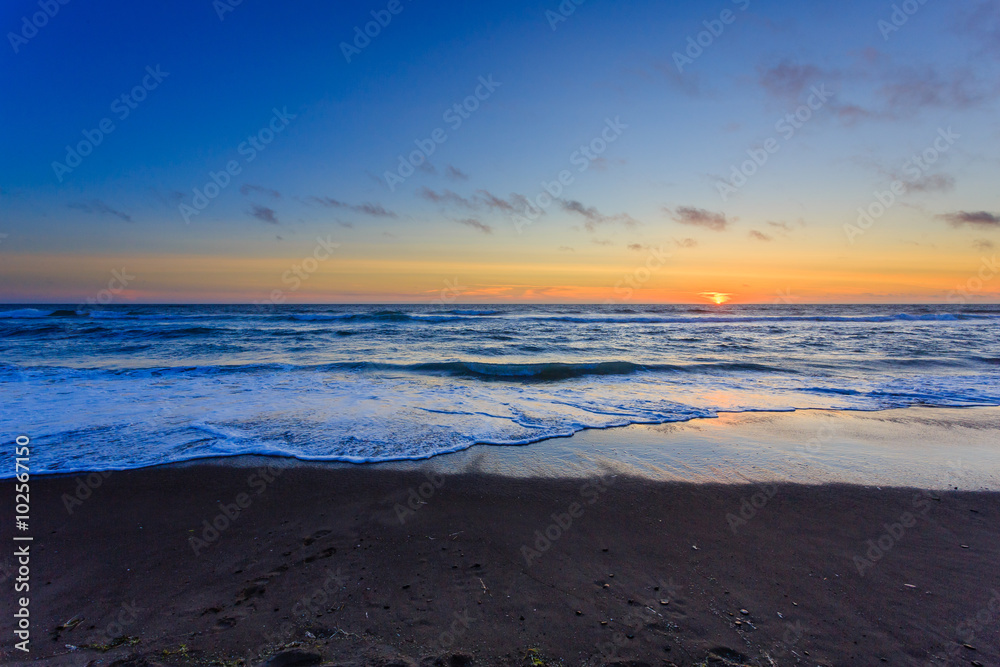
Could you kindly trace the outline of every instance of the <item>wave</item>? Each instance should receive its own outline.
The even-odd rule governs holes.
[[[536,322],[553,322],[591,324],[711,324],[804,322],[825,323],[943,322],[1000,319],[1000,313],[989,314],[969,313],[932,313],[918,314],[902,313],[890,315],[855,316],[791,315],[721,315],[687,316],[608,314],[582,314],[536,315],[513,313],[508,314],[501,311],[471,311],[451,310],[439,314],[409,313],[397,311],[388,311],[371,313],[294,313],[287,315],[288,319],[302,321],[341,321],[434,323],[488,319],[511,323]]]
[[[126,369],[75,368],[53,366],[39,366],[24,368],[9,364],[0,364],[0,371],[14,372],[35,371],[59,377],[74,378],[109,376],[126,377],[201,376],[240,374],[312,372],[381,373],[408,373],[478,379],[486,381],[551,382],[594,376],[626,376],[641,373],[711,374],[740,373],[769,373],[797,375],[798,371],[792,369],[747,362],[701,362],[689,364],[641,364],[624,361],[611,361],[576,363],[544,362],[540,363],[499,363],[464,361],[448,361],[405,364],[377,362],[343,362],[309,365],[266,363],[219,365],[132,368]]]
[[[1000,319],[1000,315],[938,314],[926,314],[918,315],[902,313],[897,315],[874,316],[719,316],[693,317],[647,316],[630,317],[598,316],[522,316],[518,319],[534,321],[548,321],[578,323],[595,323],[622,324],[635,323],[692,324],[706,323],[713,324],[745,323],[795,322],[838,323],[874,323],[904,321],[932,321],[951,322],[965,320]]]
[[[42,310],[31,308],[20,309],[5,311],[0,311],[0,318],[20,319],[48,317],[55,311],[49,310]]]
[[[1000,311],[972,310],[956,313],[899,313],[888,315],[808,315],[724,314],[709,309],[689,308],[684,311],[688,315],[674,315],[647,312],[643,314],[625,309],[617,309],[606,314],[598,312],[568,312],[544,314],[492,309],[452,309],[443,311],[421,312],[389,310],[341,312],[278,312],[272,314],[277,320],[312,322],[389,322],[427,324],[467,321],[491,321],[515,324],[538,322],[589,324],[676,324],[833,323],[942,322],[989,320],[1000,319]],[[0,319],[76,318],[161,321],[201,319],[215,316],[208,313],[194,313],[154,312],[131,310],[89,310],[20,308],[0,312]],[[227,317],[257,319],[260,313],[230,313]]]

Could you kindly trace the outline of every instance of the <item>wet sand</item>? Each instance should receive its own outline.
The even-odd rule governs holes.
[[[936,490],[834,483],[689,483],[628,475],[608,465],[601,475],[530,477],[471,471],[468,461],[442,473],[443,458],[421,464],[367,467],[295,464],[273,459],[216,461],[90,476],[37,477],[32,480],[31,653],[25,656],[6,640],[0,660],[58,665],[330,664],[335,665],[701,665],[851,665],[1000,664],[1000,494],[992,491]],[[627,451],[629,429],[601,433]],[[11,545],[10,504],[4,502],[2,540]],[[14,566],[10,548],[0,559],[5,574]],[[4,480],[0,492],[12,498],[12,480]],[[732,440],[747,435],[732,425]]]

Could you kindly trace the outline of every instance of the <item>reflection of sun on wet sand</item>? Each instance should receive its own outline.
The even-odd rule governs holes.
[[[596,431],[525,448],[486,447],[421,463],[368,466],[295,464],[283,459],[244,458],[112,473],[69,514],[62,496],[75,493],[76,477],[42,477],[33,481],[35,521],[50,528],[38,544],[39,587],[32,590],[33,659],[56,665],[157,665],[225,664],[432,665],[624,664],[641,665],[923,664],[934,656],[960,663],[998,664],[1000,649],[992,640],[1000,626],[1000,493],[932,482],[933,492],[891,485],[769,482],[697,484],[635,477],[644,471],[630,462],[616,467],[613,452],[650,452],[655,441],[683,456],[685,441],[697,448],[728,439],[732,450],[767,447],[754,439],[770,428],[777,449],[820,424],[821,414],[792,413],[775,416],[738,415],[684,424]],[[843,439],[892,456],[897,445],[883,440],[891,427],[903,424],[915,443],[924,438],[996,470],[996,449],[973,437],[991,411],[908,410],[841,416]],[[543,458],[564,460],[565,469],[540,468],[540,478],[526,475],[531,459],[506,458],[505,452],[531,453],[533,447],[549,448]],[[600,437],[604,458],[574,472],[570,459],[593,455],[587,436]],[[837,463],[836,445],[804,449],[817,465]],[[523,467],[506,476],[499,473],[518,459]],[[2,660],[21,659],[6,647]],[[0,493],[14,492],[6,479]]]

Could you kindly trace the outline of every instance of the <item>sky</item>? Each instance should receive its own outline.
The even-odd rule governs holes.
[[[691,303],[727,299],[735,303],[997,303],[1000,299],[1000,272],[995,259],[1000,236],[1000,9],[994,0],[900,2],[736,0],[690,2],[373,0],[364,2],[213,0],[85,3],[79,0],[7,0],[0,13],[0,301],[7,303],[258,303],[471,303],[504,302]]]

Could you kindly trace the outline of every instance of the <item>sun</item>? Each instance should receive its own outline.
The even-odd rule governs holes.
[[[721,305],[729,301],[732,295],[728,293],[710,292],[703,292],[698,295],[707,299],[717,305]]]

